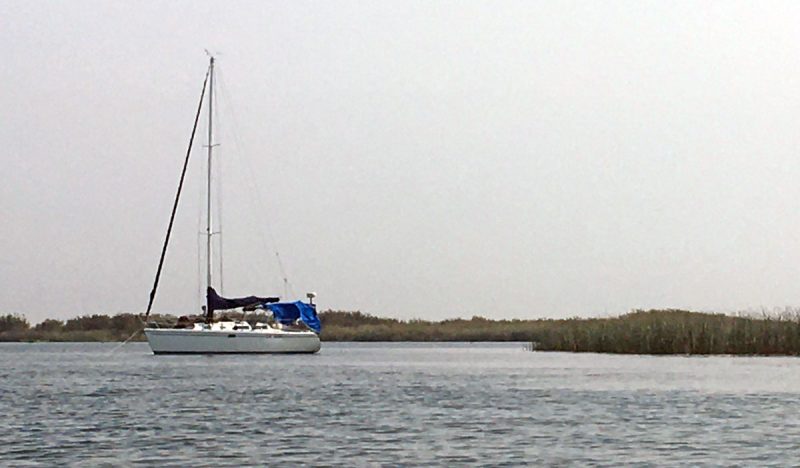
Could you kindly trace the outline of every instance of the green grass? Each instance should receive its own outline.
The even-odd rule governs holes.
[[[800,355],[800,321],[796,315],[750,317],[700,313],[677,310],[652,310],[648,311],[636,311],[619,317],[600,319],[576,319],[554,322],[533,336],[536,349],[558,351],[620,353],[625,354],[729,354],[752,355]]]

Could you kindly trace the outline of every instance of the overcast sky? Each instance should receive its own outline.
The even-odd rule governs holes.
[[[590,2],[340,2],[36,2],[0,1],[0,135],[3,172],[0,187],[0,313],[23,313],[32,321],[94,313],[140,312],[145,310],[207,62],[204,48],[219,54],[218,137],[222,186],[225,294],[283,294],[277,249],[295,294],[316,290],[321,308],[357,310],[388,317],[441,319],[451,317],[532,318],[617,314],[635,308],[672,307],[726,311],[800,304],[800,2]],[[198,303],[198,233],[202,199],[203,148],[197,145],[154,310],[161,312],[195,313]]]

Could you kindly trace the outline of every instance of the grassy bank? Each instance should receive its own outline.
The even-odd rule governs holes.
[[[545,351],[595,352],[633,354],[732,354],[755,355],[800,355],[800,316],[794,314],[751,316],[734,316],[674,310],[634,311],[618,317],[607,318],[548,320],[490,320],[479,317],[434,322],[418,320],[407,321],[375,317],[358,312],[326,311],[319,314],[323,324],[322,340],[327,341],[517,341],[532,342],[535,349]],[[31,326],[24,317],[13,315],[0,316],[0,341],[122,341],[141,328],[141,322],[134,314],[120,314],[115,316],[97,315],[79,317],[65,321],[50,320]],[[159,323],[170,324],[177,320],[173,315],[156,316]]]
[[[615,318],[558,320],[549,322],[532,334],[536,349],[558,351],[617,353],[626,354],[728,354],[751,355],[800,355],[800,319],[795,315],[750,317],[700,313],[676,310],[660,311],[638,311]]]

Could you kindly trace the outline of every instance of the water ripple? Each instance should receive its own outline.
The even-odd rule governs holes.
[[[522,465],[794,465],[794,452],[800,433],[800,422],[789,416],[800,402],[800,360],[792,358],[705,358],[585,355],[522,352],[520,345],[454,344],[325,344],[322,353],[314,356],[194,356],[154,357],[145,344],[130,344],[114,354],[108,354],[114,344],[1,344],[0,407],[5,422],[0,427],[0,464],[19,466],[143,466],[344,465],[348,466],[443,465],[517,466]]]

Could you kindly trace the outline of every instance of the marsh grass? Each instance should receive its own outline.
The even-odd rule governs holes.
[[[542,350],[634,354],[693,354],[800,355],[800,317],[795,313],[732,316],[721,314],[712,314],[675,310],[633,311],[619,317],[596,319],[577,319],[553,321],[531,339],[537,343],[536,349]]]
[[[327,341],[513,341],[530,343],[526,348],[544,351],[594,352],[629,354],[685,354],[800,355],[800,313],[790,310],[774,313],[727,315],[675,310],[638,310],[617,317],[525,320],[491,320],[481,317],[436,321],[386,319],[358,312],[328,311],[319,313],[323,325],[322,340]],[[0,341],[123,341],[143,327],[135,314],[81,316],[65,321],[49,319],[32,327],[23,316],[8,314],[0,317]],[[174,324],[177,319],[169,314],[151,317],[166,326]],[[264,317],[248,316],[254,322]]]

